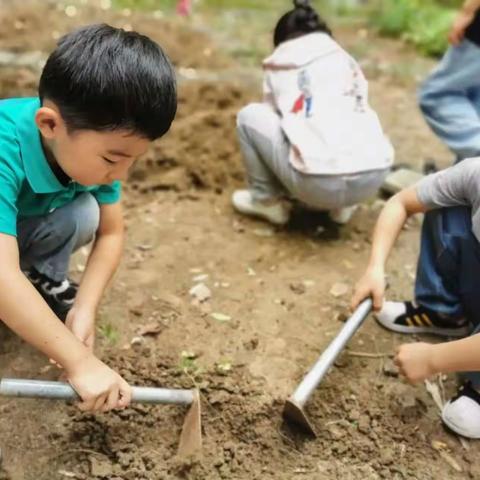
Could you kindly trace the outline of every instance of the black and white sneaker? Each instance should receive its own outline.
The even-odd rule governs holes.
[[[471,327],[469,323],[465,318],[453,319],[442,315],[413,302],[384,302],[382,310],[375,314],[375,318],[381,325],[390,330],[398,333],[415,334],[421,333],[449,337],[465,337],[471,333]]]
[[[466,382],[460,389],[457,395],[448,402],[444,407],[442,413],[442,420],[447,427],[454,432],[464,437],[472,439],[480,439],[480,394],[472,386],[470,382]]]
[[[27,277],[57,316],[63,321],[65,320],[69,310],[72,308],[79,286],[77,283],[70,280],[68,278],[62,281],[55,281],[40,273],[35,269],[31,269],[31,270],[24,272]]]

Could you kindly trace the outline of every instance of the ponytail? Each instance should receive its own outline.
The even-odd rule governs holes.
[[[294,0],[294,9],[288,12],[281,17],[276,26],[274,33],[274,43],[275,47],[288,40],[311,33],[318,32],[322,32],[332,36],[332,33],[325,21],[321,18],[311,4],[310,0]]]

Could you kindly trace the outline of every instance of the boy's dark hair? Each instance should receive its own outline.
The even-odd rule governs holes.
[[[82,130],[94,130],[101,131],[126,130],[152,140],[160,137],[168,131],[175,116],[177,105],[176,83],[174,70],[168,58],[159,46],[147,37],[135,32],[129,32],[104,24],[85,26],[61,38],[56,48],[49,57],[41,75],[39,87],[39,95],[42,102],[46,99],[53,101],[59,109],[69,131]]]
[[[311,33],[322,32],[332,36],[332,33],[325,21],[322,19],[311,5],[309,0],[294,0],[294,9],[289,11],[281,17],[276,26],[274,32],[274,46],[276,47],[283,42]]]

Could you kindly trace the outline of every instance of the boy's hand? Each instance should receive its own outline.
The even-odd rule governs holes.
[[[385,280],[385,276],[383,268],[368,268],[364,275],[357,284],[351,302],[351,308],[352,310],[356,309],[361,302],[367,298],[371,297],[373,301],[373,310],[378,311],[382,308],[384,297],[386,283]]]
[[[115,409],[121,409],[126,407],[130,404],[132,395],[131,388],[125,380],[118,374],[94,356],[90,355],[67,372],[67,379],[78,394],[82,400],[78,405],[79,409],[83,411],[90,411],[105,412]]]
[[[471,12],[462,10],[458,14],[455,20],[451,29],[448,37],[449,41],[452,45],[457,46],[463,41],[465,34],[466,30],[472,22],[475,16],[475,12]]]
[[[95,339],[95,312],[79,308],[74,306],[68,313],[66,319],[65,324],[80,341],[91,351],[93,351]]]
[[[395,356],[394,363],[399,367],[401,374],[405,376],[410,383],[416,383],[427,379],[437,373],[433,365],[433,358],[432,345],[425,343],[412,343],[402,345],[398,348]]]

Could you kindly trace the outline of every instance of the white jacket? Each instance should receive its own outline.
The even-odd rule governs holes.
[[[281,116],[282,128],[291,145],[290,162],[299,171],[308,174],[339,175],[386,169],[392,165],[394,157],[393,148],[383,132],[378,117],[368,104],[368,84],[356,61],[329,36],[322,33],[313,33],[282,43],[263,63],[265,73],[264,84],[265,101],[271,102]]]

